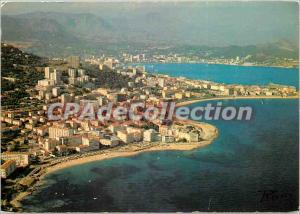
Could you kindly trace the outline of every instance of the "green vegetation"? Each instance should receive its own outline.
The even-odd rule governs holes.
[[[28,93],[24,91],[21,91],[17,90],[19,91],[14,91],[7,96],[3,97],[2,96],[1,103],[4,106],[12,105],[17,106],[19,106],[22,100],[22,98],[28,97],[29,95]]]
[[[120,89],[126,87],[128,87],[128,82],[134,82],[135,79],[127,76],[124,76],[115,72],[112,74],[113,71],[108,71],[110,70],[104,71],[100,71],[98,68],[98,66],[88,65],[83,65],[83,69],[85,69],[88,75],[92,77],[97,79],[96,81],[96,85],[99,87],[101,87],[113,89]],[[141,84],[138,86],[142,86],[142,84]]]
[[[2,95],[1,103],[3,106],[12,105],[18,106],[22,100],[22,98],[28,97],[30,95],[25,90],[34,87],[37,83],[37,81],[43,79],[43,72],[37,71],[36,67],[46,66],[43,59],[37,56],[23,52],[13,46],[1,44],[1,61],[2,65],[1,70],[1,89]]]
[[[153,123],[150,122],[146,124],[141,127],[142,128],[148,130],[149,129],[153,129],[157,131],[159,131],[159,126]]]
[[[3,78],[1,78],[1,88],[2,92],[13,90],[15,89],[16,85],[16,84],[10,81]]]

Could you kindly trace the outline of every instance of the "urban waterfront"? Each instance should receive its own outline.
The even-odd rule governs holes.
[[[1,11],[1,140],[1,209],[5,212],[161,212],[235,212],[254,211],[283,212],[299,210],[299,13],[296,2],[178,2],[90,2],[82,4],[46,2],[2,4]]]
[[[249,105],[253,106],[256,115],[252,121],[213,121],[212,123],[221,131],[218,138],[212,145],[196,150],[182,152],[168,151],[145,153],[128,158],[117,158],[109,160],[94,162],[61,170],[47,176],[45,185],[23,202],[25,211],[162,211],[254,211],[258,210],[263,211],[288,211],[297,209],[298,197],[298,100],[281,100],[263,99],[259,100],[233,100],[223,101],[223,105],[232,105],[236,106]],[[264,191],[276,191],[277,194],[286,196],[275,201],[263,199]],[[194,105],[205,105],[205,102],[193,104]]]
[[[299,69],[297,68],[264,67],[256,66],[243,66],[233,65],[211,64],[206,64],[190,63],[186,64],[180,63],[159,63],[155,64],[145,64],[147,71],[152,73],[169,75],[175,77],[180,77],[180,76],[196,80],[207,80],[220,83],[231,84],[256,85],[266,85],[270,83],[288,85],[290,85],[298,88],[299,84],[298,80],[299,78]]]

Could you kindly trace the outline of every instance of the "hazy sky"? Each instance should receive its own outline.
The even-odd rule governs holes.
[[[92,13],[98,16],[112,20],[124,17],[124,20],[138,20],[139,24],[145,23],[146,28],[150,18],[155,26],[156,19],[158,25],[175,27],[179,25],[184,25],[185,27],[179,29],[187,32],[191,38],[200,44],[217,45],[235,44],[238,45],[257,44],[270,42],[283,39],[294,43],[298,43],[298,6],[296,2],[208,2],[177,3],[173,2],[163,3],[134,3],[129,3],[7,3],[2,9],[2,14],[15,14],[35,12],[53,12],[76,13]]]

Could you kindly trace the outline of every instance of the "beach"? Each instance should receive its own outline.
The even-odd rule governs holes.
[[[33,193],[37,188],[45,183],[45,176],[51,173],[70,167],[77,165],[85,164],[91,162],[106,160],[114,158],[127,157],[134,156],[144,152],[165,151],[186,151],[204,147],[212,143],[214,139],[193,143],[165,143],[157,142],[152,146],[146,146],[143,148],[139,148],[132,146],[122,147],[122,150],[115,148],[108,150],[104,153],[73,159],[67,160],[69,161],[64,161],[55,165],[47,167],[42,172],[37,175],[37,181],[34,185],[29,188],[31,189],[24,192],[20,192],[10,203],[16,208],[22,208],[22,200]],[[217,128],[213,132],[215,133],[215,137],[217,137]]]
[[[209,145],[218,135],[218,129],[212,125],[205,123],[201,123],[190,120],[181,121],[181,123],[189,124],[202,129],[204,133],[204,137],[203,141],[198,142],[180,143],[164,143],[160,142],[146,143],[138,144],[140,143],[134,144],[126,145],[119,148],[118,147],[105,150],[105,152],[100,154],[92,155],[75,159],[71,159],[66,162],[65,161],[52,166],[46,168],[44,173],[42,177],[49,173],[51,173],[58,170],[76,165],[82,164],[90,162],[103,160],[115,158],[120,157],[127,157],[136,155],[144,152],[159,151],[170,150],[168,151],[175,150],[180,151],[191,150]]]
[[[73,166],[87,163],[91,162],[104,160],[121,157],[126,157],[138,155],[138,154],[146,152],[159,151],[173,151],[171,150],[178,151],[182,151],[191,150],[202,147],[206,146],[213,142],[214,141],[203,141],[200,143],[174,143],[164,144],[158,143],[158,145],[154,145],[154,146],[143,149],[132,151],[110,151],[112,152],[96,155],[90,156],[74,160],[72,160],[55,165],[46,169],[46,174],[45,172],[44,176],[48,174],[56,171],[59,170]]]

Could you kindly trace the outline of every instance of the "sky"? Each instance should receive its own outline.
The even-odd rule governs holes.
[[[298,45],[298,4],[293,2],[206,2],[191,2],[187,3],[177,2],[154,2],[140,3],[136,2],[116,3],[13,3],[7,3],[1,10],[3,15],[12,15],[36,12],[86,13],[91,13],[111,21],[122,18],[127,21],[133,23],[137,26],[137,30],[141,30],[140,26],[155,30],[155,25],[158,25],[157,29],[163,29],[167,27],[180,38],[185,39],[184,35],[195,44],[220,46],[221,45],[238,45],[263,44],[280,40],[285,40]]]

